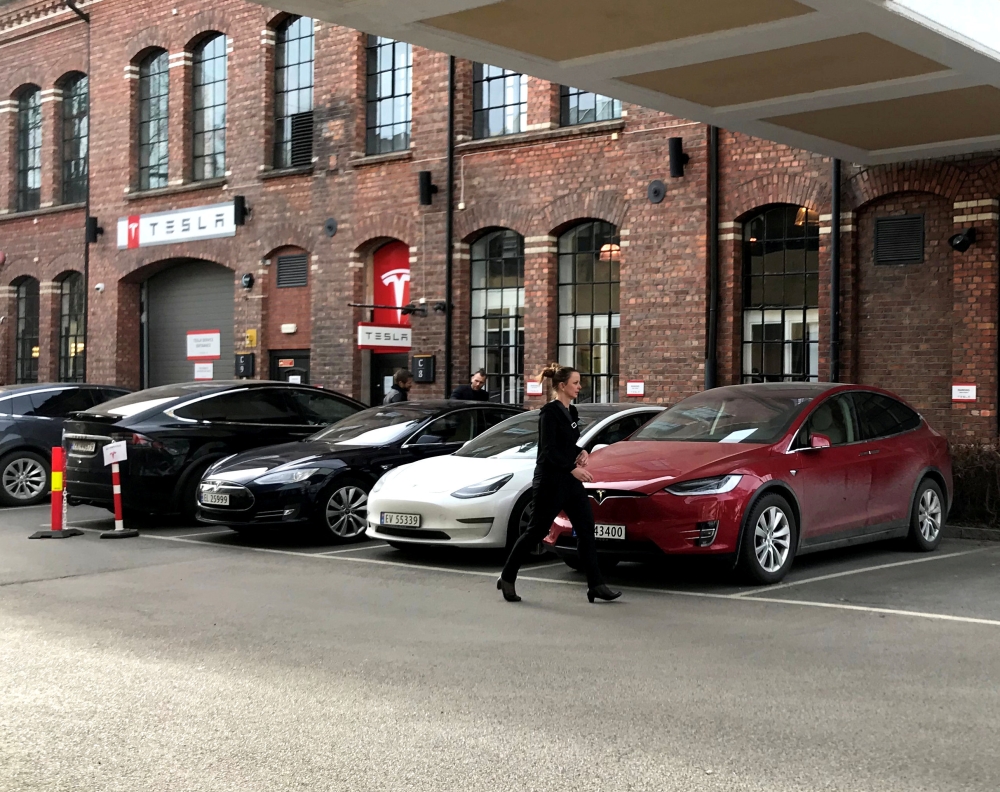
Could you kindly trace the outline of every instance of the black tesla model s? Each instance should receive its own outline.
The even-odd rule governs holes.
[[[429,457],[452,453],[482,432],[521,411],[519,407],[476,402],[439,400],[401,403],[367,409],[326,428],[306,440],[254,450],[221,460],[207,470],[198,492],[198,518],[204,523],[221,524],[246,532],[311,524],[326,530],[334,541],[350,541],[365,536],[368,493],[382,474],[395,467]]]
[[[120,440],[127,444],[127,460],[122,467],[122,498],[124,509],[134,514],[181,514],[186,518],[194,518],[196,489],[206,469],[218,459],[253,448],[304,437],[363,409],[364,405],[346,396],[320,388],[275,382],[241,380],[188,383],[155,387],[112,400],[79,413],[66,423],[63,440],[67,453],[66,487],[70,501],[112,508],[112,484],[109,469],[103,465],[103,445]]]

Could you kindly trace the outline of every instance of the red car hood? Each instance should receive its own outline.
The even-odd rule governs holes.
[[[626,441],[609,446],[592,455],[588,468],[595,482],[585,485],[588,489],[623,489],[651,493],[663,488],[675,480],[686,480],[735,472],[751,458],[758,458],[770,447],[757,444],[657,441]]]

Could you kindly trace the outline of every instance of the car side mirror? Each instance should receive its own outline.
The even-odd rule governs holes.
[[[832,444],[830,439],[828,436],[820,434],[812,434],[810,437],[809,447],[813,449],[823,449],[830,448]]]
[[[608,447],[609,444],[604,443],[600,443],[593,446],[590,453],[596,452],[604,448]]]

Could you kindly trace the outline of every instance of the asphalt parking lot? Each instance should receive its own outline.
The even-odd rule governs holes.
[[[66,540],[27,541],[47,520],[47,507],[0,510],[0,790],[512,790],[996,790],[1000,782],[996,743],[1000,727],[1000,545],[946,539],[934,555],[917,555],[890,543],[801,558],[783,585],[741,589],[717,568],[682,563],[660,569],[624,564],[610,578],[626,592],[619,602],[589,605],[581,577],[553,558],[534,564],[519,580],[520,605],[504,604],[494,586],[501,559],[453,552],[404,554],[379,542],[337,547],[307,535],[252,542],[224,529],[156,525],[135,539],[99,540],[113,520],[103,511],[78,506],[69,517],[86,535]]]

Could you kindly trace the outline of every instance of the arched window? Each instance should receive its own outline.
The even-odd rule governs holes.
[[[15,382],[20,383],[34,383],[38,381],[39,331],[39,281],[29,277],[23,279],[16,287],[15,371]]]
[[[619,393],[620,279],[620,241],[617,228],[608,222],[594,221],[579,225],[563,234],[559,240],[559,359],[561,364],[572,366],[581,372],[582,387],[577,402],[616,402]]]
[[[472,277],[471,300],[471,370],[481,369],[486,369],[491,400],[519,404],[523,401],[524,315],[524,238],[514,231],[505,229],[486,234],[472,245],[471,267]]]
[[[311,17],[291,17],[278,28],[276,38],[275,67],[275,133],[274,168],[284,168],[308,166],[312,163],[313,145],[314,27]]]
[[[474,105],[474,138],[483,138],[518,133],[527,130],[527,116],[528,76],[501,68],[475,62],[473,69]]]
[[[195,48],[193,62],[194,86],[193,109],[193,154],[194,176],[195,181],[225,176],[227,91],[227,37],[221,33],[205,40]]]
[[[64,82],[63,89],[62,116],[62,203],[83,203],[87,198],[88,176],[89,104],[88,77],[77,73]]]
[[[139,65],[139,119],[138,128],[139,158],[139,189],[144,190],[163,188],[168,185],[168,124],[169,66],[168,53],[163,50],[156,50],[148,55]]]
[[[743,382],[818,380],[819,319],[818,314],[819,270],[819,230],[817,214],[803,207],[780,205],[763,210],[744,224],[743,261]]]
[[[561,86],[561,103],[560,122],[562,126],[569,126],[617,119],[621,117],[622,108],[620,100],[566,86]]]
[[[59,381],[64,382],[84,382],[85,328],[85,308],[83,275],[74,271],[61,280],[59,355]]]
[[[17,124],[17,211],[30,211],[40,208],[42,125],[41,114],[41,90],[36,86],[29,86],[22,91],[18,99]]]
[[[370,155],[406,150],[410,147],[412,75],[412,49],[409,44],[373,35],[367,35],[367,90],[366,151]]]

